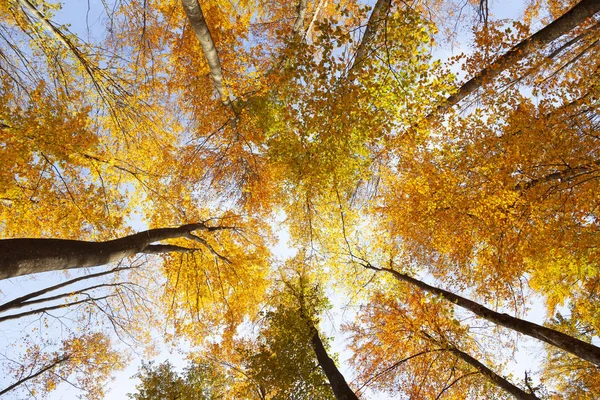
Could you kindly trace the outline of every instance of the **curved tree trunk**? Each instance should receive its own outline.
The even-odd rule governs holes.
[[[600,348],[591,344],[575,338],[563,333],[528,321],[517,318],[504,313],[499,313],[488,308],[482,305],[446,290],[429,285],[421,281],[394,270],[386,268],[378,268],[368,265],[367,268],[390,273],[397,279],[417,287],[425,291],[439,296],[461,307],[466,309],[491,322],[540,340],[557,347],[578,357],[594,364],[600,366]]]
[[[169,239],[186,237],[190,238],[192,230],[206,230],[227,229],[223,227],[208,227],[202,223],[196,223],[173,228],[166,228],[152,229],[117,239],[103,242],[93,242],[62,239],[26,238],[6,239],[0,240],[0,280],[28,274],[67,269],[91,267],[103,265],[140,253],[149,253],[153,254],[177,251],[194,251],[190,249],[171,245],[152,245],[153,242]]]

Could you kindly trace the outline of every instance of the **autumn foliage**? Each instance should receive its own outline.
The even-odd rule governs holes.
[[[6,393],[48,394],[66,380],[90,398],[103,398],[105,380],[126,364],[125,347],[151,357],[156,340],[186,347],[192,362],[181,376],[168,364],[143,364],[138,399],[183,392],[185,398],[317,398],[368,398],[375,392],[416,399],[520,398],[525,399],[593,399],[599,397],[600,263],[600,143],[600,5],[598,1],[527,1],[513,20],[494,16],[500,9],[487,1],[422,0],[411,4],[391,1],[126,0],[104,3],[104,8],[87,10],[103,22],[94,28],[67,24],[69,1],[6,0],[0,6],[0,279],[47,272],[48,284],[31,286],[30,294],[7,292],[0,305],[0,323],[18,327],[13,349],[4,351],[9,382],[0,385]],[[335,359],[325,326],[329,297],[348,307],[336,336],[348,338],[347,357]],[[513,375],[515,356],[525,335],[544,343],[526,375]],[[456,42],[468,51],[445,57]]]

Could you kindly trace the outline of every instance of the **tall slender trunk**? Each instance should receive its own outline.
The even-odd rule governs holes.
[[[329,356],[321,340],[317,330],[313,325],[312,327],[313,335],[311,339],[311,343],[317,357],[319,365],[326,375],[330,383],[330,385],[337,400],[358,400],[358,398],[349,386],[341,373],[336,366],[334,361]]]
[[[191,251],[191,249],[170,245],[152,245],[151,243],[168,239],[188,237],[193,230],[215,230],[202,223],[196,223],[173,228],[166,228],[152,229],[110,241],[98,242],[48,238],[21,238],[0,240],[0,280],[28,274],[67,269],[91,267],[103,265],[140,253],[155,253],[177,251]]]
[[[371,51],[371,46],[373,41],[384,22],[391,5],[391,0],[378,0],[374,6],[370,17],[369,18],[365,31],[358,48],[356,52],[355,58],[350,70],[352,70],[365,60],[369,56],[368,52]]]
[[[231,101],[230,96],[226,93],[220,59],[213,39],[207,24],[201,7],[198,0],[182,0],[182,4],[191,26],[196,36],[199,41],[210,70],[211,77],[215,88],[219,95],[221,100],[224,104],[229,105]]]
[[[457,92],[446,99],[429,117],[443,113],[479,88],[485,83],[500,75],[506,69],[528,56],[535,48],[549,43],[570,31],[591,16],[600,11],[600,0],[582,0],[562,16],[531,36],[516,45],[461,86]]]
[[[378,268],[371,266],[367,266],[369,268],[390,273],[397,279],[417,287],[425,291],[439,296],[461,307],[466,309],[487,320],[494,323],[540,340],[557,347],[578,357],[594,364],[600,366],[600,348],[589,343],[585,342],[563,333],[531,322],[514,317],[504,313],[499,313],[488,308],[482,305],[446,290],[429,285],[421,281],[394,270],[386,268]]]
[[[305,18],[308,0],[300,0],[297,7],[296,11],[297,15],[295,22],[292,29],[293,29],[294,34],[299,35],[303,27]]]
[[[506,379],[497,374],[479,361],[468,354],[455,348],[451,348],[448,350],[455,354],[464,361],[474,367],[496,385],[520,400],[540,400],[534,394],[528,393],[514,385]]]

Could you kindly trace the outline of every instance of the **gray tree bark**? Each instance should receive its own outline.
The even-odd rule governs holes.
[[[190,233],[196,230],[213,231],[219,229],[227,229],[227,227],[209,227],[202,223],[196,223],[173,228],[166,228],[152,229],[110,241],[98,242],[48,238],[20,238],[0,240],[0,280],[25,275],[49,271],[77,268],[93,267],[108,264],[139,253],[149,253],[153,254],[177,251],[194,251],[192,249],[171,245],[153,245],[154,242],[170,239],[186,237],[194,240],[201,239]]]
[[[429,117],[436,115],[442,114],[479,88],[486,82],[488,82],[499,75],[509,67],[515,64],[529,55],[533,50],[541,45],[547,44],[567,33],[590,17],[600,11],[600,0],[582,0],[576,5],[563,15],[542,29],[516,45],[503,55],[499,57],[492,63],[462,85],[456,93],[450,96],[431,113]]]
[[[377,268],[370,265],[363,264],[365,267],[379,271],[384,271],[390,273],[397,279],[417,287],[424,291],[437,295],[461,307],[466,309],[491,322],[545,342],[559,348],[593,364],[600,366],[600,348],[591,344],[575,338],[563,333],[528,321],[517,318],[504,313],[499,313],[475,302],[446,290],[438,288],[394,270],[386,268]]]
[[[306,14],[307,4],[308,0],[300,0],[296,10],[297,14],[297,16],[294,24],[292,29],[293,29],[294,34],[298,35],[300,34],[304,24],[305,14]]]
[[[311,343],[317,357],[319,365],[324,372],[328,379],[333,392],[337,400],[358,400],[358,398],[347,383],[344,377],[336,366],[334,361],[329,356],[319,336],[317,329],[313,325],[312,327],[313,335],[311,339]]]
[[[539,398],[533,394],[528,393],[514,385],[506,379],[497,374],[479,361],[468,354],[455,348],[452,348],[448,350],[455,354],[464,361],[474,367],[496,385],[512,395],[517,399],[522,400],[539,400]]]
[[[381,27],[391,6],[391,0],[378,0],[375,5],[370,16],[363,36],[357,50],[353,64],[350,70],[352,70],[359,65],[369,56],[369,51],[371,51],[371,46],[374,39]]]

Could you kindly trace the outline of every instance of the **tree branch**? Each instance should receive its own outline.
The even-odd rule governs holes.
[[[36,372],[26,377],[21,379],[13,384],[4,389],[0,391],[0,396],[1,396],[14,389],[20,385],[54,368],[60,364],[68,360],[70,356],[65,355],[55,360],[50,364],[42,368]]]
[[[20,307],[25,307],[45,302],[57,300],[75,295],[84,293],[88,295],[90,294],[85,292],[96,289],[104,287],[113,287],[120,286],[125,284],[125,282],[122,283],[112,283],[114,284],[107,283],[95,285],[86,288],[71,292],[63,293],[48,297],[33,300],[22,303]]]
[[[231,264],[231,261],[227,258],[218,253],[206,240],[202,238],[191,233],[188,233],[185,237],[189,239],[197,242],[200,243],[210,251],[214,256],[228,264]]]
[[[308,38],[309,37],[313,27],[323,6],[327,3],[328,0],[320,0],[319,3],[315,9],[313,15],[304,35],[304,39]]]
[[[364,387],[369,385],[372,382],[378,379],[383,375],[387,374],[401,365],[406,362],[414,358],[418,357],[422,355],[432,353],[432,352],[449,351],[445,348],[443,349],[425,350],[414,354],[396,362],[395,363],[372,376],[360,386],[357,392],[360,392]]]
[[[564,170],[552,173],[541,177],[517,184],[515,187],[516,190],[526,190],[534,187],[542,183],[553,181],[567,181],[577,177],[594,171],[596,167],[600,166],[600,160],[595,160],[588,164],[575,167],[568,167]]]
[[[119,267],[113,269],[97,273],[86,275],[69,280],[28,294],[14,299],[4,304],[0,305],[0,311],[4,311],[15,308],[20,308],[24,302],[47,293],[67,286],[83,280],[96,278],[102,276],[118,272],[124,270],[130,269],[130,267],[123,268]]]
[[[21,313],[0,317],[0,322],[3,322],[24,317],[41,313],[45,313],[49,311],[68,307],[88,302],[93,302],[105,299],[111,297],[111,295],[101,297],[97,298],[91,298],[80,300],[70,303],[53,306],[46,307],[41,309],[37,309]]]

